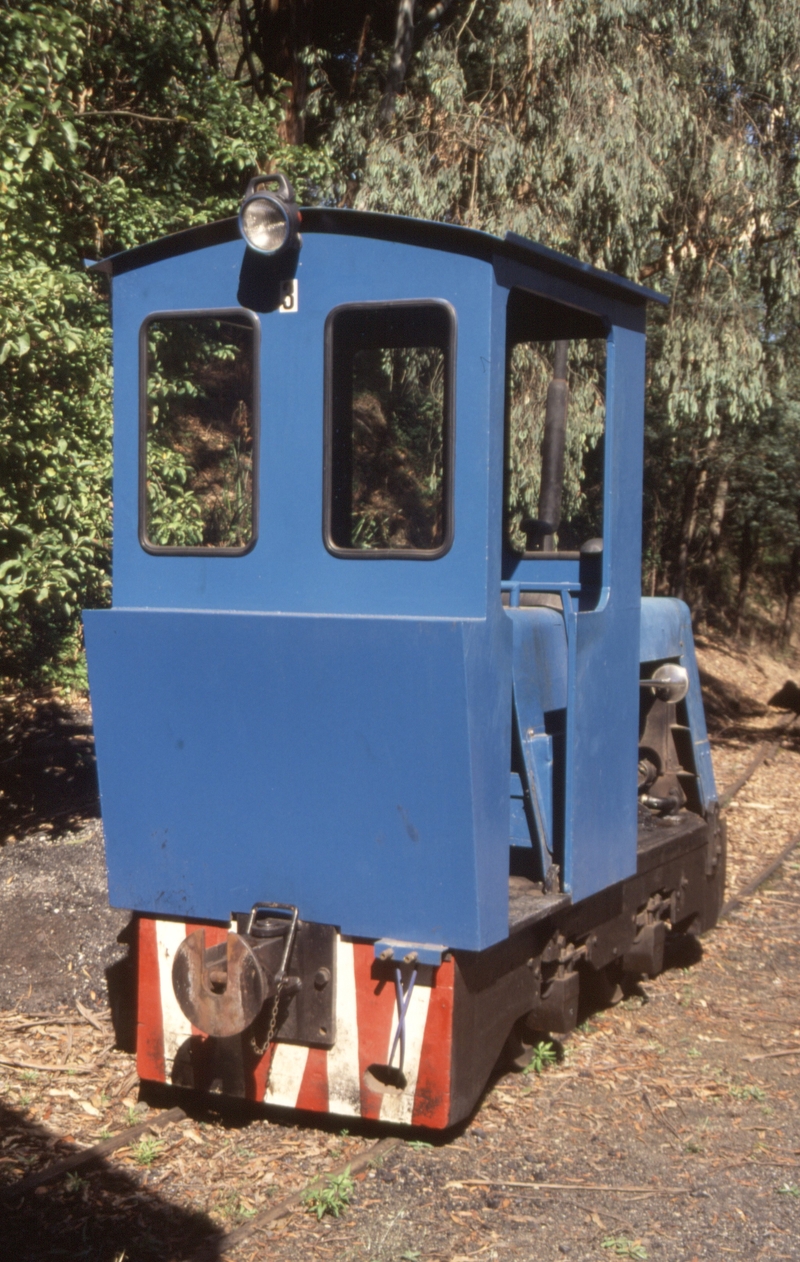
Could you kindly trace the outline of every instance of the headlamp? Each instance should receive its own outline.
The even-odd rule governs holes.
[[[250,247],[262,254],[272,256],[299,246],[302,242],[298,232],[300,216],[292,186],[283,174],[276,173],[257,177],[250,181],[239,215],[240,230],[245,240]],[[275,191],[265,191],[265,187],[276,185]]]
[[[687,669],[677,663],[667,662],[657,668],[650,679],[640,681],[640,686],[651,689],[657,698],[666,702],[679,702],[685,698],[689,690],[690,681]]]

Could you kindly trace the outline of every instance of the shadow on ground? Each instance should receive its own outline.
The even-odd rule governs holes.
[[[68,832],[80,821],[100,816],[91,714],[88,702],[67,703],[54,695],[31,697],[23,696],[0,701],[0,845],[44,828],[55,836]]]
[[[168,1189],[156,1191],[148,1185],[159,1177],[145,1169],[129,1173],[102,1160],[23,1195],[12,1193],[11,1185],[30,1173],[74,1152],[73,1144],[58,1139],[20,1113],[0,1103],[0,1133],[3,1137],[3,1160],[0,1164],[0,1218],[2,1222],[3,1256],[18,1262],[46,1262],[57,1257],[95,1262],[166,1262],[170,1259],[188,1256],[202,1245],[204,1258],[211,1262],[220,1257],[218,1243],[221,1233],[206,1214],[175,1206],[166,1199]]]
[[[745,692],[731,681],[724,681],[701,669],[700,674],[707,723],[709,732],[715,734],[721,731],[730,729],[731,725],[751,718],[760,717],[767,713],[766,696],[762,702]],[[764,734],[760,731],[753,734],[755,740],[761,740]]]
[[[800,740],[800,723],[793,722],[793,711],[789,709],[771,708],[767,703],[770,690],[765,684],[763,700],[752,696],[730,681],[725,681],[701,670],[700,675],[707,726],[710,735],[719,739],[734,737],[738,740],[756,745],[765,740],[784,740],[796,745]],[[749,720],[768,716],[775,721],[768,726],[749,726]]]

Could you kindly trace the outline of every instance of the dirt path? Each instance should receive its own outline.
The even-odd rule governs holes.
[[[800,848],[772,879],[697,946],[676,944],[664,974],[611,1010],[595,1014],[565,1042],[559,1064],[494,1082],[470,1122],[443,1141],[408,1134],[380,1167],[356,1175],[350,1204],[318,1221],[308,1205],[224,1252],[232,1260],[395,1262],[642,1258],[687,1262],[704,1259],[800,1259]],[[106,911],[99,828],[90,820],[78,829],[71,824],[37,831],[0,850],[0,1060],[0,1096],[0,1190],[67,1153],[160,1113],[161,1098],[140,1101],[130,1053],[115,1048],[104,991],[104,971],[122,949],[113,942],[122,917]],[[194,1257],[202,1245],[206,1259],[223,1257],[223,1236],[312,1179],[365,1153],[380,1132],[331,1121],[326,1130],[290,1115],[244,1110],[221,1113],[184,1102],[190,1115],[30,1194],[0,1204],[8,1256],[20,1261],[74,1256],[113,1262]],[[718,781],[730,783],[762,739],[777,735],[776,716],[762,705],[788,674],[782,663],[712,647],[703,650]],[[799,830],[800,734],[793,730],[740,794],[729,813],[730,891],[738,889]],[[28,924],[42,925],[41,950],[20,950],[20,936]],[[348,1191],[341,1179],[327,1187],[334,1204]],[[24,1064],[67,1066],[62,1072],[25,1069]],[[28,1025],[23,1013],[43,1012],[42,1024]]]

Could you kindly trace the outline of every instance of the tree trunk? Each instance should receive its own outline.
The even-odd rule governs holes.
[[[784,587],[786,595],[786,600],[781,638],[784,644],[789,648],[792,639],[794,606],[797,595],[800,594],[800,545],[796,545],[793,549],[790,558],[788,571],[784,581]]]
[[[724,472],[718,479],[711,509],[708,532],[701,551],[701,557],[703,564],[703,576],[702,589],[699,593],[699,608],[697,616],[698,628],[703,627],[707,621],[709,605],[716,587],[716,573],[723,521],[726,508],[729,485],[728,473]]]
[[[308,94],[308,68],[303,55],[311,41],[311,24],[313,0],[294,0],[289,6],[290,20],[288,45],[289,79],[290,86],[286,98],[285,114],[281,130],[287,143],[300,145],[304,143],[305,133],[305,111]]]
[[[743,528],[739,550],[739,580],[735,610],[734,630],[737,637],[739,636],[746,603],[747,591],[759,550],[759,541],[758,528],[750,522],[746,522]]]
[[[264,100],[271,90],[270,78],[274,77],[289,83],[284,95],[284,117],[279,129],[281,138],[290,144],[302,144],[304,140],[305,112],[308,93],[308,69],[303,55],[312,41],[312,21],[314,0],[239,0],[239,16],[243,50],[255,91]]]
[[[677,568],[673,587],[674,595],[680,599],[685,599],[688,562],[691,546],[696,532],[699,500],[707,478],[707,468],[698,469],[699,458],[696,447],[692,452],[692,465],[687,479]]]
[[[723,473],[718,481],[713,502],[709,526],[709,545],[714,555],[718,552],[720,541],[723,521],[726,508],[729,485],[729,479],[727,473]]]
[[[395,40],[384,92],[380,108],[380,123],[386,126],[391,120],[394,113],[396,96],[404,81],[413,46],[415,0],[399,0],[397,14],[397,22]]]

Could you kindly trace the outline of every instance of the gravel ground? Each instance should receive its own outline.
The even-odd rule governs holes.
[[[108,1004],[107,971],[128,952],[115,941],[130,917],[107,907],[107,891],[90,710],[84,697],[63,699],[53,696],[0,698],[0,1010],[14,1007],[19,1011],[53,1011],[64,1003],[74,1008],[76,998],[94,1007]],[[111,974],[112,991],[120,980],[120,966]]]
[[[52,1012],[64,1005],[74,1008],[76,998],[93,1008],[108,1003],[106,971],[127,955],[127,947],[115,941],[130,919],[127,913],[108,909],[101,823],[96,820],[60,837],[38,833],[0,851],[0,1010],[14,1007],[21,1012]]]
[[[329,1188],[342,1216],[317,1219],[308,1206],[225,1251],[222,1233],[246,1222],[312,1178],[362,1154],[382,1131],[272,1111],[221,1109],[184,1099],[189,1117],[101,1162],[8,1203],[3,1239],[15,1262],[69,1256],[108,1262],[193,1258],[201,1241],[211,1242],[205,1259],[373,1262],[633,1258],[691,1262],[709,1259],[800,1259],[800,981],[800,848],[762,889],[700,942],[675,941],[663,976],[639,986],[619,1007],[592,1015],[560,1048],[556,1065],[495,1079],[470,1121],[445,1136],[408,1135],[380,1168],[357,1176],[347,1206],[342,1183]],[[41,809],[36,796],[19,805],[24,776],[8,763],[0,814],[16,840],[0,848],[0,1193],[24,1174],[182,1100],[173,1096],[139,1098],[131,1055],[114,1044],[104,987],[106,971],[125,950],[114,941],[126,917],[107,910],[99,824],[91,806],[91,752],[85,712],[48,701],[49,717],[43,720],[34,705],[14,748],[44,740],[50,763],[59,748],[60,787]],[[718,781],[730,784],[763,739],[775,739],[783,722],[764,702],[799,665],[706,643],[701,650]],[[800,736],[791,730],[729,810],[729,891],[741,888],[799,829]],[[35,765],[32,773],[51,794],[51,781]],[[24,1066],[66,1065],[61,1073]],[[76,735],[81,757],[69,763]],[[20,1014],[43,1013],[32,1026]]]

